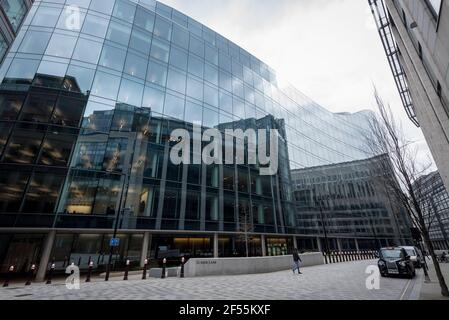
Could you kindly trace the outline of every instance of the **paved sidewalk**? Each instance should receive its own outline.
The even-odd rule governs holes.
[[[423,281],[420,293],[420,300],[449,300],[449,298],[441,296],[441,290],[435,270],[433,264],[429,264],[429,274],[431,281],[427,283]],[[441,268],[447,285],[449,286],[449,263],[440,263]]]
[[[377,265],[375,260],[343,263],[310,267],[302,269],[304,275],[293,275],[291,271],[287,271],[265,274],[234,276],[225,276],[193,278],[176,278],[139,280],[140,276],[132,276],[129,281],[113,281],[105,282],[98,279],[91,283],[81,282],[81,290],[68,290],[63,283],[49,285],[33,283],[31,287],[17,286],[13,285],[9,288],[0,288],[0,299],[65,300],[105,300],[109,299],[124,300],[218,300],[314,300],[321,299],[344,300],[397,300],[405,297],[406,290],[410,285],[411,281],[407,279],[395,278],[381,278],[380,290],[368,290],[365,283],[368,276],[365,272],[368,265]]]

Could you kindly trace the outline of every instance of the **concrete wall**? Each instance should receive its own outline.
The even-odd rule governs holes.
[[[185,276],[188,277],[204,276],[223,275],[233,275],[248,274],[267,273],[281,271],[290,269],[294,263],[291,255],[287,256],[262,257],[240,258],[228,258],[206,259],[190,259],[185,266]],[[322,253],[307,253],[301,255],[302,262],[301,265],[302,267],[324,264]]]

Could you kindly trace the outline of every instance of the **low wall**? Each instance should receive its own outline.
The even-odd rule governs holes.
[[[250,274],[267,273],[287,270],[291,268],[293,264],[293,259],[291,255],[286,256],[262,257],[240,258],[233,258],[201,259],[191,258],[185,265],[185,276],[188,277],[206,276],[223,275],[233,275]],[[304,267],[324,264],[322,253],[306,253],[300,255],[302,261],[301,266]]]

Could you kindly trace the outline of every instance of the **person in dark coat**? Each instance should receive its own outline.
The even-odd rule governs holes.
[[[295,274],[296,269],[298,272],[298,274],[302,274],[300,270],[300,262],[302,262],[302,261],[298,252],[298,249],[295,248],[293,252],[293,259],[294,263],[293,268],[293,274]]]

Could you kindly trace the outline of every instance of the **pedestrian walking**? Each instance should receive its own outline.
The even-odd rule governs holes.
[[[295,248],[293,252],[293,259],[294,263],[293,268],[293,274],[295,274],[296,269],[298,272],[298,274],[302,274],[300,270],[300,262],[302,262],[302,261],[298,252],[298,249]]]

